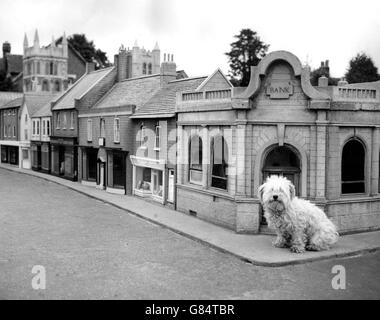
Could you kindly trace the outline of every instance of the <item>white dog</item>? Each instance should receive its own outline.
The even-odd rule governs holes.
[[[265,183],[259,187],[259,196],[264,208],[264,214],[268,222],[269,227],[276,230],[277,237],[274,243],[275,246],[280,248],[289,247],[292,252],[301,253],[306,250],[317,251],[329,249],[331,245],[337,242],[339,236],[335,226],[326,216],[324,212],[312,203],[306,200],[295,197],[295,187],[287,178],[274,175],[267,178]]]

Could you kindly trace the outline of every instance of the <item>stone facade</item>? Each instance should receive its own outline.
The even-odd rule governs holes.
[[[354,85],[344,90],[339,87],[312,87],[309,78],[309,69],[302,66],[295,56],[283,50],[267,55],[257,67],[252,68],[250,85],[246,88],[233,88],[218,70],[196,90],[179,94],[177,100],[178,129],[179,143],[178,150],[177,209],[240,232],[254,233],[267,230],[256,190],[269,174],[281,174],[293,181],[300,197],[307,198],[321,206],[342,232],[362,231],[380,227],[379,163],[380,91],[375,84],[366,88],[358,89]],[[200,137],[202,146],[202,168],[200,181],[192,181],[190,145],[193,136]],[[228,165],[227,174],[221,172],[219,167],[213,164],[214,141],[216,136],[223,136],[228,152]],[[362,160],[357,152],[351,155],[357,160],[347,160],[351,150],[363,150]],[[215,182],[227,175],[227,183],[222,185]],[[358,171],[353,175],[350,171]]]

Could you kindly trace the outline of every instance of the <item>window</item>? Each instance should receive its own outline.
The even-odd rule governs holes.
[[[359,140],[355,139],[352,139],[347,142],[343,148],[342,155],[342,166],[341,170],[342,178],[342,194],[363,193],[365,192],[365,149],[363,144]]]
[[[24,140],[28,140],[28,129],[24,129]]]
[[[7,137],[7,128],[4,124],[4,137]]]
[[[56,75],[58,74],[58,67],[57,63],[54,63],[53,66],[53,74]]]
[[[13,137],[16,137],[16,126],[13,126]]]
[[[89,119],[87,121],[87,141],[90,142],[92,141],[92,121],[93,120]]]
[[[119,143],[120,141],[120,120],[119,118],[115,118],[114,121],[114,141],[115,143]]]
[[[49,74],[52,75],[53,75],[54,71],[53,68],[54,70],[54,66],[53,62],[50,62],[49,70]]]
[[[61,90],[60,82],[58,81],[59,80],[55,81],[54,85],[54,89],[56,92],[60,92]]]
[[[67,125],[67,113],[65,113],[67,112],[63,113],[63,129],[66,129]]]
[[[25,114],[25,119],[24,117],[25,125],[27,125],[28,121],[28,116],[29,115]]]
[[[227,190],[227,178],[228,156],[228,148],[225,140],[223,136],[217,136],[212,139],[211,145],[212,157],[211,186],[217,188]]]
[[[45,64],[45,74],[48,75],[49,75],[50,65],[48,62]]]
[[[74,130],[74,114],[73,110],[70,114],[70,129],[73,130]]]
[[[49,91],[49,84],[47,80],[43,80],[42,85],[42,91]]]
[[[36,135],[36,122],[37,121],[33,120],[32,125],[32,134],[33,136]]]
[[[148,73],[149,75],[152,74],[152,65],[150,62],[148,65]]]
[[[146,75],[147,73],[147,64],[145,63],[143,63],[143,75]]]
[[[42,136],[46,136],[46,121],[44,120],[42,120]]]
[[[101,119],[100,122],[100,137],[104,138],[106,137],[105,134],[106,136],[105,129],[105,119]]]
[[[50,136],[50,121],[48,118],[46,121],[46,132],[47,136]]]
[[[190,182],[198,184],[201,184],[202,180],[202,140],[199,135],[194,135],[196,136],[191,137],[189,148],[189,178]]]
[[[140,147],[144,145],[145,141],[145,128],[143,124],[141,124],[140,127]]]
[[[37,74],[40,74],[40,62],[37,62]]]
[[[60,112],[57,112],[57,116],[55,117],[57,117],[56,122],[56,129],[60,129],[61,125],[61,116]]]
[[[155,150],[159,150],[160,148],[160,126],[158,125],[156,125],[155,130],[155,144],[154,148]]]
[[[36,134],[39,135],[40,135],[40,123],[37,119],[36,124]]]

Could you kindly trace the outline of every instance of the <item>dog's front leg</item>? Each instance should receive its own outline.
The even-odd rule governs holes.
[[[288,247],[287,238],[286,239],[285,235],[278,231],[277,233],[277,237],[273,243],[274,246],[278,248],[284,248]]]
[[[305,238],[302,231],[295,231],[292,236],[292,244],[290,248],[290,251],[296,253],[301,253],[305,252]]]

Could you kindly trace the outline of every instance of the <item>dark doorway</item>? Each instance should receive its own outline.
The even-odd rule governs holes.
[[[91,181],[97,181],[97,157],[98,151],[99,150],[90,148],[91,149],[87,149],[87,162],[88,176],[88,180]]]
[[[125,188],[125,180],[126,182],[125,175],[125,157],[123,153],[119,152],[114,152],[113,155],[113,181],[114,187],[121,188]]]
[[[342,194],[361,193],[365,193],[365,150],[363,145],[359,140],[354,139],[347,142],[344,147],[342,153]]]
[[[299,157],[295,151],[293,151],[293,148],[286,146],[277,146],[269,151],[267,154],[264,162],[262,174],[263,174],[263,183],[268,176],[275,175],[283,176],[290,180],[294,184],[296,191],[296,195],[300,194],[301,165]],[[261,214],[261,224],[266,225],[265,217]]]
[[[65,147],[63,146],[59,146],[58,150],[59,168],[59,173],[62,177],[65,173]]]
[[[40,170],[41,170],[42,162],[42,158],[41,160],[42,155],[41,150],[41,146],[37,146],[37,169]]]

